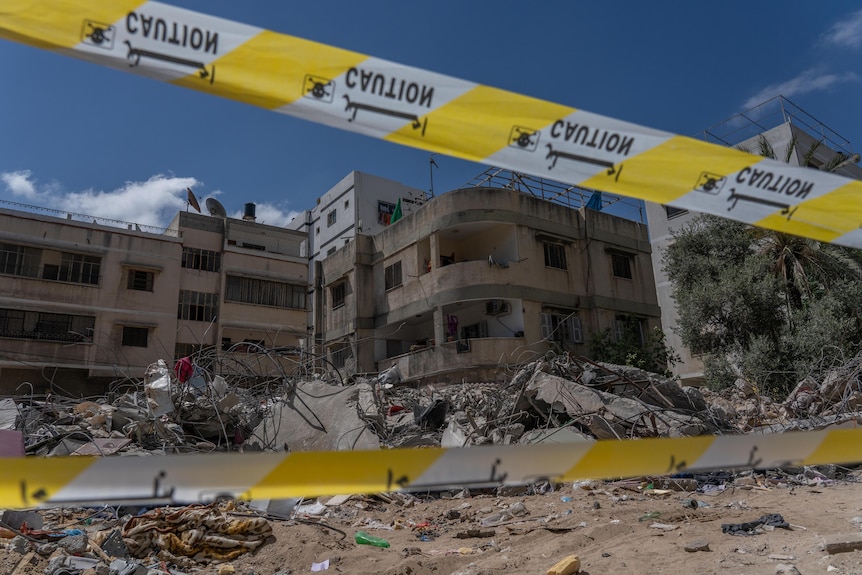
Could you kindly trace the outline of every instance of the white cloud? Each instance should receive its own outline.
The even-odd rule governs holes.
[[[823,38],[826,43],[833,44],[841,47],[856,48],[862,46],[862,9],[855,12],[844,20],[833,25]]]
[[[847,72],[842,74],[822,73],[814,69],[810,69],[803,72],[794,78],[784,82],[767,86],[748,99],[743,105],[743,109],[748,109],[776,96],[781,95],[789,98],[793,96],[818,91],[826,90],[838,84],[857,81],[861,78],[854,72]]]
[[[264,202],[262,203],[257,203],[255,209],[256,222],[272,226],[280,227],[284,227],[295,217],[299,214],[299,212],[288,210],[286,211],[274,204]],[[229,215],[235,218],[242,218],[243,214],[241,210]]]
[[[166,227],[177,211],[186,209],[187,189],[200,186],[201,182],[193,177],[177,177],[157,174],[142,182],[127,182],[120,187],[110,191],[89,189],[83,191],[69,192],[56,182],[39,186],[29,170],[0,173],[0,180],[15,201],[22,198],[35,205],[60,212],[65,212],[156,227]],[[284,226],[298,213],[267,203],[258,203],[257,208],[257,221],[275,226]],[[221,194],[216,191],[206,195],[213,196]],[[198,200],[203,204],[201,194],[197,193]],[[234,217],[242,217],[241,212]]]
[[[7,172],[0,173],[0,180],[6,184],[6,189],[15,196],[26,199],[34,199],[37,195],[35,184],[31,180],[31,172],[28,170],[21,170],[23,171]]]

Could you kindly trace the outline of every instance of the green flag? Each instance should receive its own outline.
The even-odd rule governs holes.
[[[401,199],[399,198],[395,208],[391,216],[390,220],[390,224],[393,223],[402,218],[402,214]]]

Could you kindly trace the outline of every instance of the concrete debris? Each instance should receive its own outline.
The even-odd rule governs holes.
[[[722,392],[683,386],[670,379],[634,368],[599,363],[569,355],[547,355],[514,371],[507,382],[472,381],[418,385],[403,380],[394,368],[375,376],[325,377],[305,372],[262,379],[238,368],[225,370],[226,363],[198,364],[196,357],[173,369],[163,359],[153,363],[139,381],[125,380],[104,397],[70,398],[53,393],[46,396],[25,395],[0,400],[0,431],[13,434],[28,456],[89,455],[111,457],[218,451],[329,451],[421,446],[466,447],[489,445],[579,442],[621,438],[670,437],[734,433],[765,433],[858,426],[862,419],[862,354],[827,373],[821,382],[807,377],[781,402],[761,395],[752,383],[741,380]],[[376,502],[408,509],[417,499],[410,494],[394,493],[367,498],[346,494],[323,503],[289,499],[154,508],[136,516],[140,509],[90,514],[91,520],[103,513],[104,527],[36,543],[21,534],[47,526],[68,525],[68,517],[48,519],[45,511],[3,512],[0,536],[20,555],[34,550],[41,556],[94,555],[99,568],[124,573],[144,572],[154,558],[185,568],[226,561],[264,545],[271,530],[268,520],[321,522],[333,517],[369,527],[368,518],[356,517]],[[823,486],[855,472],[847,467],[827,466],[790,466],[761,473],[723,471],[630,479],[613,483],[585,482],[579,488],[594,491],[605,487],[614,491],[614,501],[664,491],[667,498],[682,493],[715,494],[725,489],[762,489],[781,484]],[[471,522],[483,538],[491,527],[539,520],[518,503],[481,512],[453,511],[450,521]],[[501,485],[493,491],[464,489],[437,492],[437,497],[467,499],[476,494],[517,497],[554,491],[560,487],[545,481],[529,486]],[[829,553],[858,549],[858,537],[842,536],[828,542]],[[437,536],[430,526],[386,525],[385,529],[413,528],[424,542]],[[709,550],[706,542],[693,542],[685,548],[690,552]],[[728,526],[736,535],[755,531],[747,525]],[[225,505],[243,506],[242,513],[233,514]],[[655,530],[675,527],[653,523]]]

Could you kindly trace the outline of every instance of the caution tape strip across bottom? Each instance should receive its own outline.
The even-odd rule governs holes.
[[[271,453],[242,454],[232,453],[188,455],[36,458],[32,457],[0,459],[0,507],[15,508],[69,504],[144,503],[164,505],[209,502],[221,497],[252,499],[303,497],[355,493],[437,490],[449,488],[525,484],[545,480],[568,481],[628,477],[738,468],[767,469],[791,465],[846,464],[862,462],[862,428],[822,431],[656,439],[612,440],[580,443],[517,445],[462,448],[390,449],[371,451]]]

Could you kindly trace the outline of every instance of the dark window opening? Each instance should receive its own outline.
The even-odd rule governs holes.
[[[141,291],[153,291],[154,277],[154,272],[135,270],[129,270],[127,289]]]
[[[393,289],[402,285],[402,269],[401,262],[399,261],[385,268],[385,290]]]
[[[544,243],[544,252],[545,266],[563,270],[567,269],[566,262],[565,246],[557,244],[548,243]]]
[[[627,255],[614,253],[611,254],[613,275],[619,278],[632,279],[631,261],[631,257]]]
[[[139,347],[148,347],[148,338],[149,330],[148,328],[138,327],[124,326],[122,334],[122,346]]]

